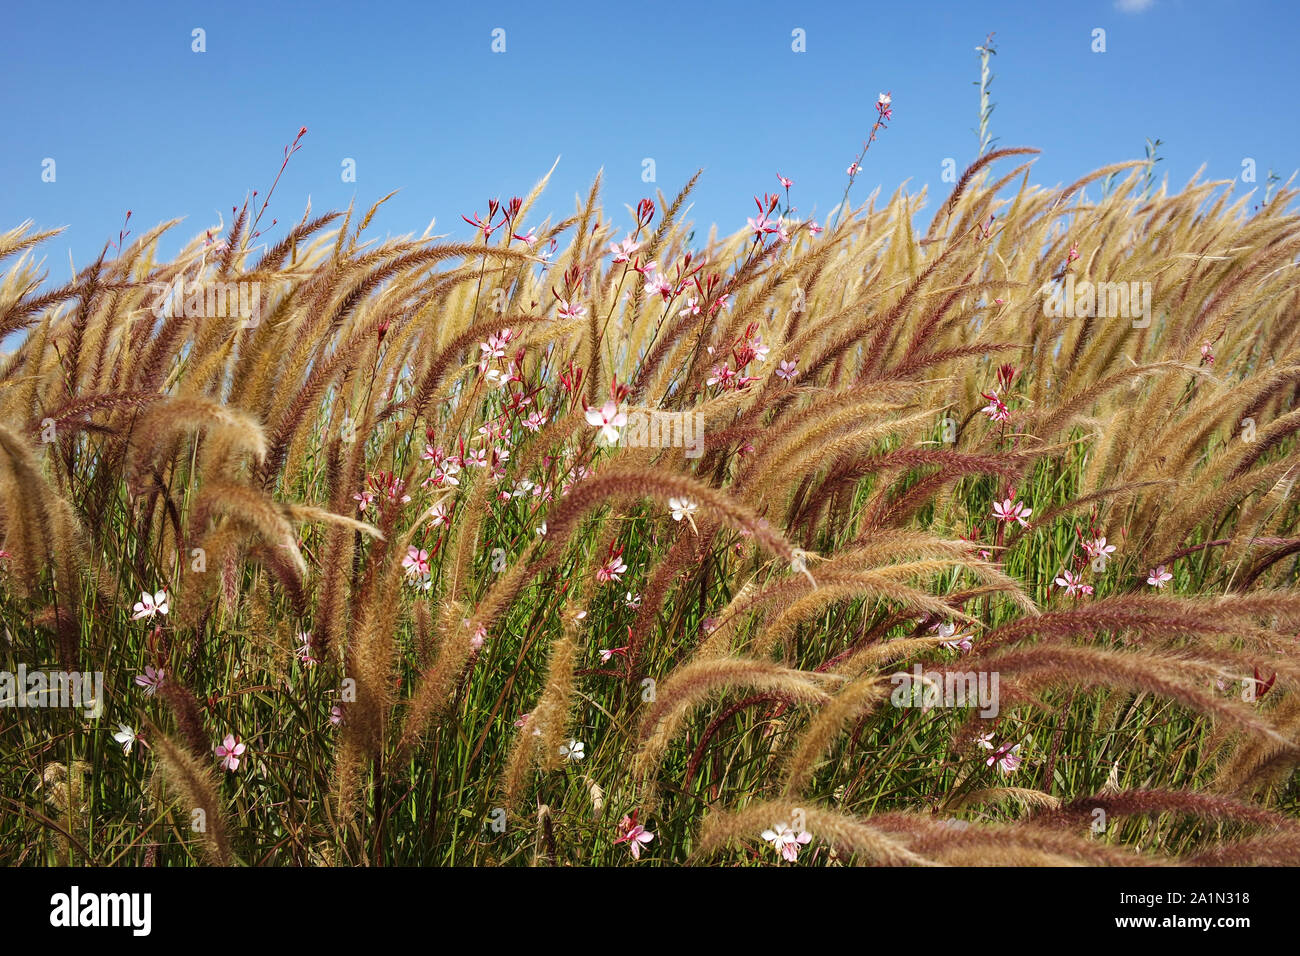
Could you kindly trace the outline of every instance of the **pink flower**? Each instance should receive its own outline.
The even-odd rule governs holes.
[[[940,637],[945,638],[939,645],[951,650],[958,650],[964,653],[969,652],[972,648],[972,636],[967,634],[958,634],[956,625],[952,623],[944,623],[931,629],[937,630]]]
[[[639,248],[640,244],[636,242],[630,236],[621,243],[612,243],[610,247],[613,257],[613,261],[616,263],[629,261],[631,257]]]
[[[787,190],[794,185],[793,181],[785,177],[778,173],[777,177],[782,186]]]
[[[1211,343],[1207,342],[1201,345],[1200,350],[1204,364],[1211,366],[1214,364],[1215,358],[1212,348]]]
[[[299,644],[295,649],[295,653],[300,662],[305,666],[314,666],[318,661],[314,658],[312,653],[313,647],[313,639],[311,634],[307,632],[301,632],[297,635]]]
[[[165,674],[164,669],[146,665],[144,674],[134,678],[136,684],[144,689],[144,693],[148,696],[152,696],[158,688],[162,686]]]
[[[777,231],[779,227],[771,224],[772,222],[765,213],[760,213],[756,218],[753,217],[747,218],[747,223],[755,235],[755,240],[762,241],[766,235]]]
[[[624,816],[620,822],[619,827],[620,836],[614,841],[615,845],[627,842],[633,858],[639,860],[642,846],[650,843],[654,838],[655,834],[647,830],[644,826],[637,823],[635,810],[630,816]]]
[[[1014,520],[1018,521],[1021,526],[1027,526],[1028,522],[1024,520],[1032,514],[1032,509],[1026,508],[1018,501],[1013,505],[1009,497],[1002,502],[995,502],[993,506],[993,514],[996,519],[1007,522]]]
[[[991,767],[996,763],[1003,774],[1017,770],[1023,759],[1019,755],[1020,745],[1010,746],[1004,744],[986,759],[986,764]]]
[[[856,176],[860,169],[860,164],[855,160],[847,169],[847,174],[850,176]]]
[[[424,577],[430,574],[429,552],[414,546],[408,546],[408,552],[401,562],[409,577]]]
[[[610,445],[617,442],[619,437],[619,428],[623,427],[627,421],[626,413],[619,411],[616,403],[612,399],[607,401],[600,409],[586,408],[585,417],[589,424],[600,429],[600,433]]]
[[[1163,589],[1166,583],[1172,579],[1172,575],[1163,564],[1150,571],[1147,583],[1159,589]]]
[[[787,861],[792,862],[797,860],[800,846],[808,844],[811,840],[811,834],[802,831],[796,832],[785,823],[781,822],[776,824],[772,829],[765,830],[761,835],[764,840],[772,844],[774,849]]]
[[[657,275],[652,275],[647,273],[645,277],[644,292],[647,297],[651,297],[657,294],[666,302],[673,294],[673,288],[672,284],[662,277]]]
[[[246,752],[246,745],[240,742],[234,734],[227,734],[223,742],[215,747],[215,755],[221,759],[221,765],[223,769],[234,772],[238,768],[241,756]]]
[[[405,483],[389,472],[380,472],[367,477],[368,489],[364,489],[358,494],[352,495],[353,499],[359,502],[359,511],[365,512],[371,504],[381,497],[404,504],[410,502],[410,496],[404,493]]]
[[[505,356],[505,347],[509,338],[509,330],[505,330],[507,334],[504,339],[500,336],[490,335],[487,342],[480,344],[481,355],[480,362],[480,370],[486,370],[488,362]]]
[[[586,314],[586,309],[577,303],[572,304],[567,300],[562,299],[557,301],[558,311],[558,317],[564,319],[573,319],[580,318]]]
[[[1104,536],[1094,540],[1082,542],[1082,546],[1085,552],[1090,559],[1095,559],[1115,552],[1117,546],[1111,545],[1107,545],[1107,540]]]
[[[609,558],[596,572],[597,581],[603,583],[618,582],[621,575],[627,572],[628,568],[621,558],[621,550]]]
[[[1074,596],[1079,592],[1082,586],[1080,577],[1069,570],[1064,570],[1061,576],[1055,577],[1055,584],[1061,587],[1065,588],[1067,596]]]
[[[981,396],[989,400],[989,405],[980,410],[984,413],[988,415],[991,421],[1003,423],[1010,421],[1010,416],[1008,408],[999,398],[995,392],[990,393],[981,393]]]
[[[798,359],[791,361],[781,361],[778,368],[774,374],[779,378],[788,382],[793,381],[799,373],[796,368]]]
[[[330,723],[336,726],[341,724],[344,718],[343,710],[341,705],[335,705],[331,707],[330,719]]]

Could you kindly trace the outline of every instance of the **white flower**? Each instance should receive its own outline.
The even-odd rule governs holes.
[[[112,735],[114,740],[122,745],[124,754],[129,754],[137,738],[135,730],[126,724],[118,723],[119,731]]]
[[[582,741],[571,740],[566,744],[561,745],[559,749],[560,755],[566,759],[572,761],[579,761],[583,759],[585,745]]]
[[[953,623],[945,623],[936,627],[939,635],[943,639],[939,645],[951,650],[970,651],[972,646],[972,639],[971,635],[957,633],[957,626]]]
[[[694,514],[697,509],[698,505],[689,499],[672,497],[668,502],[673,520],[680,521],[685,517],[689,518]]]
[[[615,402],[611,398],[600,409],[586,408],[585,417],[589,424],[600,429],[600,434],[611,445],[618,441],[619,435],[619,429],[627,423],[627,413],[619,411]]]
[[[808,844],[811,840],[811,835],[805,831],[796,832],[785,823],[781,822],[776,824],[773,828],[763,831],[761,835],[764,840],[772,844],[774,849],[786,860],[792,862],[797,859],[800,846]]]
[[[133,609],[132,620],[138,620],[145,618],[152,618],[158,613],[165,615],[169,613],[169,605],[165,589],[159,591],[152,595],[147,592],[142,592],[141,601],[134,604]]]
[[[1095,559],[1102,556],[1108,556],[1116,551],[1116,546],[1107,544],[1107,540],[1104,536],[1091,541],[1086,541],[1082,543],[1083,549],[1089,558]]]

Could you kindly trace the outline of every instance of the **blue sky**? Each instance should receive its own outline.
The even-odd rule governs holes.
[[[945,157],[962,169],[975,154],[977,43],[996,30],[993,131],[1002,144],[1040,147],[1034,181],[1061,184],[1107,162],[1140,157],[1147,137],[1164,139],[1162,171],[1179,187],[1204,163],[1213,178],[1239,177],[1244,157],[1255,159],[1260,189],[1270,167],[1286,178],[1300,166],[1300,123],[1296,122],[1300,4],[1278,0],[1106,0],[1071,2],[777,3],[353,3],[170,3],[11,3],[0,39],[0,105],[6,129],[0,148],[0,229],[28,220],[69,230],[44,248],[49,266],[64,271],[69,248],[80,266],[117,233],[129,208],[134,235],[170,216],[187,216],[166,252],[224,215],[252,189],[266,191],[279,167],[282,149],[303,124],[310,129],[278,187],[266,220],[297,221],[309,196],[317,212],[356,201],[363,208],[393,189],[401,190],[371,227],[379,235],[421,231],[436,216],[439,231],[470,237],[459,215],[485,209],[487,197],[523,194],[561,156],[540,213],[566,214],[603,166],[606,208],[617,213],[657,187],[671,197],[698,166],[705,169],[691,216],[704,232],[715,221],[728,232],[743,225],[756,192],[778,189],[777,171],[795,180],[793,199],[800,213],[823,217],[842,195],[846,169],[869,129],[878,92],[892,90],[895,119],[872,148],[853,196],[860,201],[875,185],[931,188],[931,205],[951,187],[939,180]],[[655,159],[656,183],[641,182],[644,158]],[[356,162],[356,183],[340,179],[345,157]],[[194,28],[205,30],[206,53],[191,51]],[[1105,29],[1106,53],[1092,52],[1094,28]],[[493,29],[505,29],[505,53],[491,51]],[[806,52],[792,52],[794,29],[806,32]],[[44,159],[55,159],[56,181],[42,182]]]

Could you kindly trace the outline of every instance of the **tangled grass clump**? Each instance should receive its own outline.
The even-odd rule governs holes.
[[[201,236],[169,262],[157,256],[167,222],[51,289],[31,256],[53,234],[22,226],[0,236],[0,338],[22,336],[0,363],[0,608],[3,667],[104,673],[103,716],[56,708],[0,708],[0,855],[8,864],[552,864],[805,862],[903,864],[1251,864],[1295,862],[1300,846],[1300,604],[1296,480],[1300,384],[1300,227],[1287,190],[1253,211],[1215,182],[1143,196],[1140,163],[1106,167],[1063,189],[1030,188],[1020,148],[984,154],[918,233],[922,197],[897,194],[827,224],[770,218],[694,251],[679,214],[691,189],[640,204],[627,231],[599,210],[599,179],[571,218],[523,227],[545,179],[525,198],[491,208],[474,242],[362,238],[375,211],[306,215],[276,243],[259,242],[246,205],[222,240]],[[974,707],[899,706],[897,673],[920,665],[935,688],[974,672],[998,676],[996,716]],[[1147,315],[1108,316],[1102,303],[1051,315],[1044,298],[1088,284],[1150,284]],[[700,423],[696,447],[646,436],[653,415]],[[1086,194],[1103,176],[1115,183],[1098,202]]]

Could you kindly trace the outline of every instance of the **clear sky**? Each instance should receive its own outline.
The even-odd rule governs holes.
[[[946,157],[962,169],[976,153],[978,43],[995,30],[992,130],[1002,144],[1040,147],[1034,181],[1061,184],[1107,162],[1140,157],[1147,137],[1163,139],[1161,171],[1178,188],[1204,163],[1209,177],[1240,180],[1243,158],[1255,159],[1260,190],[1270,167],[1286,178],[1299,167],[1300,3],[1289,0],[1094,0],[1026,2],[775,3],[767,2],[552,3],[318,2],[307,3],[9,2],[1,19],[0,229],[28,220],[69,230],[46,248],[47,264],[64,272],[69,248],[80,265],[117,233],[128,208],[134,235],[168,217],[186,216],[168,253],[255,189],[265,192],[299,126],[310,128],[263,220],[297,221],[309,195],[317,212],[401,190],[373,225],[378,235],[420,232],[436,216],[437,232],[470,237],[459,215],[485,209],[487,197],[523,194],[561,156],[540,213],[565,214],[603,166],[606,209],[617,213],[657,187],[670,197],[698,166],[705,170],[691,215],[699,227],[741,228],[756,192],[778,189],[777,171],[793,179],[798,214],[823,218],[844,191],[845,171],[870,127],[878,92],[893,92],[894,120],[872,148],[853,194],[860,201],[876,186],[931,187],[931,205],[951,187],[939,179]],[[645,158],[655,160],[656,183],[642,183]],[[345,158],[355,160],[356,182],[341,181]],[[505,53],[491,50],[496,27],[505,30]],[[45,159],[55,160],[55,182],[41,181]],[[206,52],[193,52],[195,28],[205,31]],[[1105,29],[1105,53],[1093,51],[1096,28]],[[806,52],[793,51],[795,29],[804,30]]]

